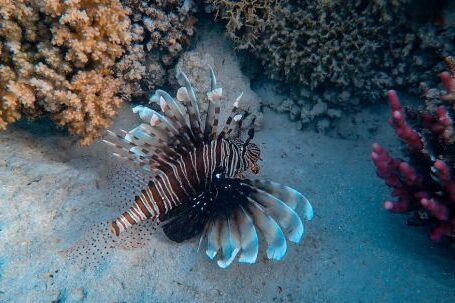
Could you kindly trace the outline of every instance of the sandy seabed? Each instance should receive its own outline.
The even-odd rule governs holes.
[[[366,123],[374,124],[374,133],[363,131],[368,125],[358,124],[359,136],[354,140],[338,139],[308,131],[302,132],[284,116],[265,110],[264,127],[255,137],[263,151],[262,176],[290,185],[303,192],[312,202],[316,212],[315,218],[306,224],[306,239],[301,245],[290,244],[283,262],[270,262],[262,256],[256,265],[234,264],[226,270],[220,269],[201,252],[197,252],[197,240],[179,244],[168,242],[158,230],[144,248],[112,251],[102,268],[95,270],[71,263],[59,252],[72,245],[92,225],[112,218],[119,213],[110,205],[105,177],[112,160],[108,156],[109,148],[100,143],[87,148],[78,147],[76,140],[49,128],[45,123],[21,123],[0,134],[0,242],[0,302],[300,302],[449,302],[455,299],[455,263],[453,252],[433,244],[423,229],[406,227],[404,216],[392,215],[381,209],[382,201],[389,196],[389,190],[376,176],[369,156],[371,143],[377,141],[393,144],[388,146],[396,149],[399,145],[385,120],[388,113],[385,108],[369,115]],[[126,107],[121,113],[114,128],[131,126],[135,119]]]

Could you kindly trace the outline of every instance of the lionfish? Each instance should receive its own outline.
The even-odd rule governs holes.
[[[259,173],[260,148],[251,141],[255,135],[253,125],[248,129],[246,141],[241,138],[242,122],[247,115],[239,110],[240,95],[234,103],[224,125],[219,127],[222,96],[222,88],[218,86],[214,72],[210,68],[211,88],[206,95],[208,106],[206,115],[202,115],[198,106],[198,99],[186,75],[181,71],[177,77],[185,84],[179,88],[175,99],[163,90],[157,90],[155,96],[161,109],[161,113],[145,106],[135,106],[132,111],[138,114],[143,123],[129,131],[121,134],[108,132],[114,139],[106,142],[118,149],[116,156],[130,160],[152,174],[150,179],[135,198],[132,206],[110,224],[112,232],[117,236],[135,224],[148,219],[160,223],[165,234],[172,241],[181,242],[200,235],[199,245],[206,245],[206,254],[212,260],[218,255],[217,265],[223,268],[228,267],[239,253],[239,263],[256,263],[259,249],[259,231],[267,243],[266,255],[269,259],[278,260],[283,258],[287,250],[286,235],[290,242],[300,243],[305,230],[302,221],[295,210],[297,206],[302,205],[304,220],[310,220],[313,216],[313,209],[307,198],[294,189],[271,181],[246,179],[244,175],[250,171],[254,174]]]

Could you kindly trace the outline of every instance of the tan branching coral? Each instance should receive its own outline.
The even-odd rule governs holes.
[[[226,29],[229,37],[235,41],[239,49],[254,48],[254,44],[266,26],[266,25],[270,23],[280,5],[284,0],[207,0],[205,1],[210,4],[215,12],[216,17],[226,21]]]
[[[118,1],[102,0],[53,0],[34,1],[30,0],[0,0],[0,127],[4,129],[8,124],[18,120],[22,115],[33,117],[46,114],[60,125],[67,127],[71,133],[82,137],[81,144],[90,144],[110,122],[121,104],[121,100],[117,97],[121,81],[114,77],[113,68],[115,62],[120,58],[131,39],[129,30],[130,24],[127,13]]]

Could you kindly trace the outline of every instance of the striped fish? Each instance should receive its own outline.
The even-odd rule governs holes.
[[[160,104],[161,111],[157,112],[147,106],[138,106],[132,109],[141,119],[142,123],[133,129],[119,133],[109,132],[111,138],[104,141],[117,149],[114,155],[135,163],[151,175],[150,179],[135,198],[132,206],[110,224],[114,235],[118,236],[136,224],[148,220],[162,223],[163,231],[170,240],[181,242],[200,235],[200,243],[206,245],[206,253],[212,260],[218,255],[217,264],[224,269],[238,256],[241,263],[256,263],[259,247],[258,232],[262,233],[267,244],[267,258],[275,260],[283,259],[287,249],[286,237],[292,242],[298,243],[302,240],[304,232],[302,220],[296,211],[297,206],[303,208],[303,219],[310,220],[313,216],[312,206],[302,194],[292,188],[268,181],[245,179],[245,173],[259,173],[260,148],[251,142],[254,136],[254,127],[248,130],[246,139],[242,140],[242,122],[246,115],[239,110],[240,95],[234,103],[224,125],[219,125],[222,96],[222,88],[218,87],[215,75],[211,68],[211,88],[205,97],[209,105],[204,120],[199,110],[197,97],[186,75],[180,72],[178,76],[185,85],[178,89],[176,98],[158,89],[153,99]]]

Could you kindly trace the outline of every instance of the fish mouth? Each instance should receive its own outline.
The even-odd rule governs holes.
[[[251,168],[251,172],[256,175],[257,174],[260,172],[260,166],[256,163],[255,162]]]

